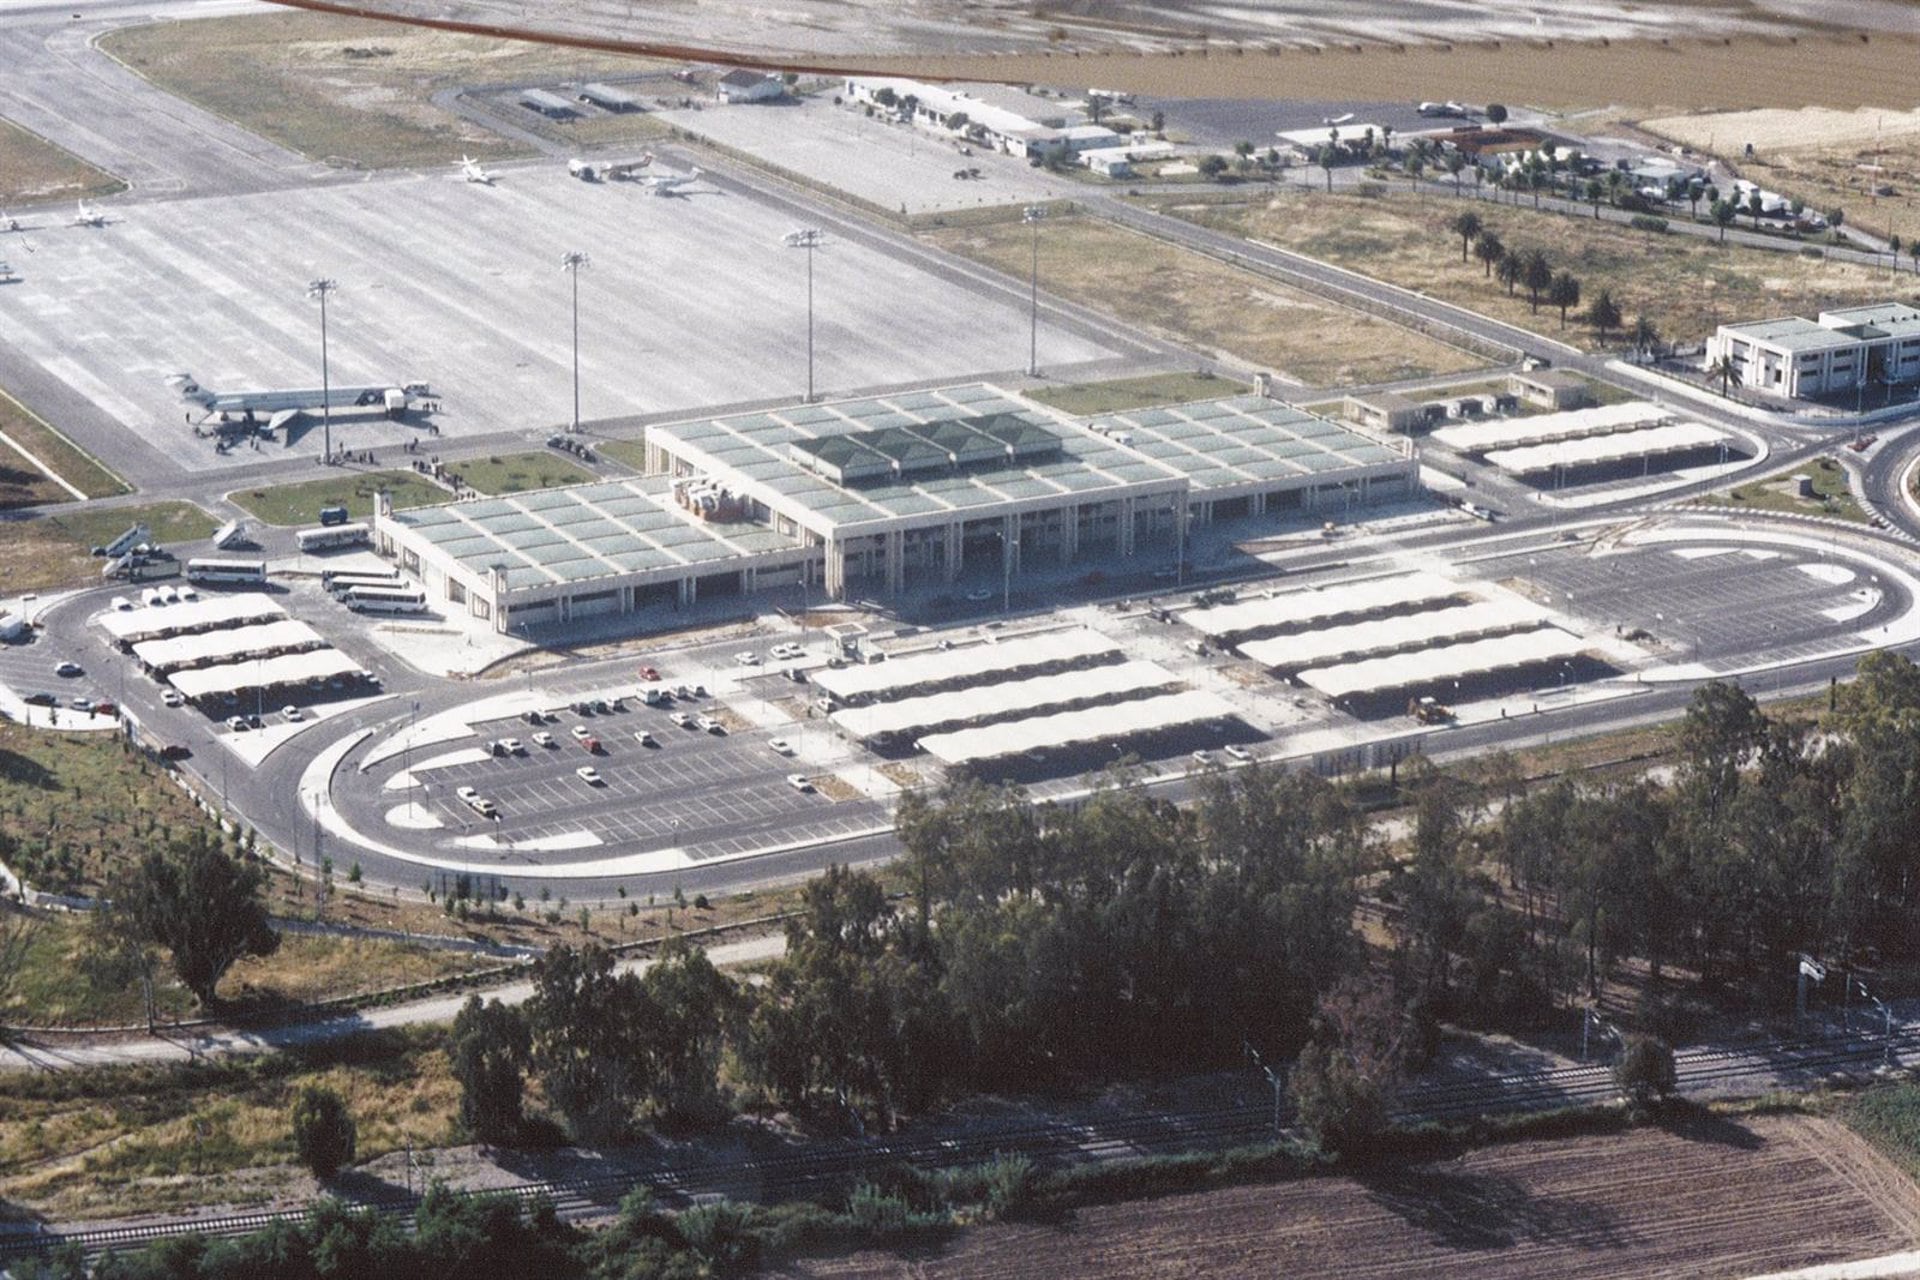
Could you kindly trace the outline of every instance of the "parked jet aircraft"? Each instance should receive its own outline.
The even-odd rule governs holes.
[[[389,418],[400,418],[413,403],[432,398],[431,388],[424,382],[411,382],[401,385],[346,386],[337,384],[328,388],[256,390],[221,393],[202,387],[189,373],[170,376],[166,383],[177,390],[182,400],[203,409],[201,420],[219,413],[224,421],[230,414],[251,421],[258,415],[268,416],[263,430],[270,433],[300,412],[329,406],[333,409],[380,407]]]
[[[1423,101],[1418,104],[1418,113],[1424,117],[1466,117],[1471,113],[1464,104],[1451,100],[1444,102]]]
[[[108,220],[105,212],[89,206],[86,201],[80,200],[71,224],[76,227],[104,227]]]
[[[492,186],[497,176],[485,169],[479,161],[463,155],[461,162],[462,174],[466,182]]]
[[[1347,123],[1355,118],[1355,114],[1350,112],[1334,117],[1324,117],[1321,123],[1326,126],[1336,126]]]
[[[683,174],[673,174],[665,173],[642,177],[641,180],[651,195],[662,196],[681,195],[702,176],[702,170],[696,167]]]
[[[570,175],[588,182],[631,179],[654,162],[653,154],[649,152],[632,159],[616,160],[589,160],[576,158],[569,161],[568,170]]]

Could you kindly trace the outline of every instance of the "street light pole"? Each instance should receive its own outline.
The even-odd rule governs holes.
[[[814,352],[813,277],[813,252],[824,245],[824,234],[819,228],[805,227],[788,232],[781,240],[786,247],[805,249],[807,264],[807,380],[806,403],[812,403],[815,398]]]
[[[572,278],[572,411],[570,433],[580,433],[579,331],[578,294],[579,270],[589,264],[590,259],[584,251],[570,251],[563,256],[562,267]]]
[[[1031,228],[1030,307],[1030,348],[1027,375],[1036,378],[1039,373],[1037,358],[1037,263],[1038,225],[1046,216],[1045,206],[1031,205],[1023,209],[1022,220]]]
[[[330,464],[332,459],[330,428],[330,381],[327,318],[327,297],[338,288],[337,281],[330,278],[321,277],[310,281],[307,286],[307,296],[318,300],[320,305],[323,389],[323,447],[325,460]]]

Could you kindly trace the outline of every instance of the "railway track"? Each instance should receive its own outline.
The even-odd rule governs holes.
[[[946,1169],[1015,1154],[1054,1168],[1166,1153],[1248,1145],[1274,1137],[1275,1110],[1270,1100],[1239,1105],[1116,1117],[1081,1123],[1057,1122],[942,1136],[813,1142],[797,1150],[723,1162],[681,1160],[633,1172],[559,1181],[531,1181],[475,1194],[506,1195],[525,1203],[550,1202],[562,1217],[580,1219],[608,1213],[634,1188],[647,1185],[668,1205],[687,1205],[723,1198],[771,1202],[828,1193],[891,1165]],[[1920,1026],[1900,1028],[1892,1035],[1689,1051],[1675,1058],[1680,1093],[1706,1095],[1750,1079],[1757,1090],[1781,1079],[1801,1084],[1835,1072],[1868,1069],[1920,1051]],[[1404,1093],[1395,1118],[1404,1121],[1438,1121],[1598,1104],[1617,1095],[1608,1065],[1584,1064],[1475,1080],[1413,1086]],[[0,1260],[75,1244],[88,1253],[139,1247],[164,1238],[194,1235],[229,1238],[308,1216],[303,1208],[60,1232],[0,1235]],[[405,1193],[369,1202],[364,1208],[411,1220],[421,1198]],[[1293,1112],[1283,1104],[1278,1119],[1290,1125]]]

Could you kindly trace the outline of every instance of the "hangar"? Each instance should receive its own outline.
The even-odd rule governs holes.
[[[384,499],[375,506],[375,547],[421,578],[435,606],[462,608],[505,631],[804,582],[821,584],[833,599],[954,583],[967,574],[1013,577],[1026,567],[1180,554],[1191,522],[1289,510],[1319,511],[1414,491],[1418,464],[1406,447],[1255,395],[1080,420],[984,383],[747,413],[648,427],[644,477],[397,512]]]

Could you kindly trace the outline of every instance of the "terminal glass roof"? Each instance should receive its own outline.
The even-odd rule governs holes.
[[[509,590],[653,570],[670,570],[750,554],[800,546],[798,542],[757,524],[700,523],[674,505],[664,478],[603,482],[476,501],[398,511],[391,518],[473,572],[485,575],[493,564],[504,565]]]
[[[650,427],[649,435],[677,457],[729,484],[737,477],[783,507],[806,513],[815,527],[849,525],[962,510],[1024,498],[1097,492],[1174,479],[1174,473],[1105,438],[1065,426],[1024,402],[983,383]]]
[[[1094,431],[1122,435],[1129,447],[1188,477],[1195,492],[1400,461],[1402,454],[1344,425],[1259,396],[1250,396],[1104,415],[1095,420]]]

